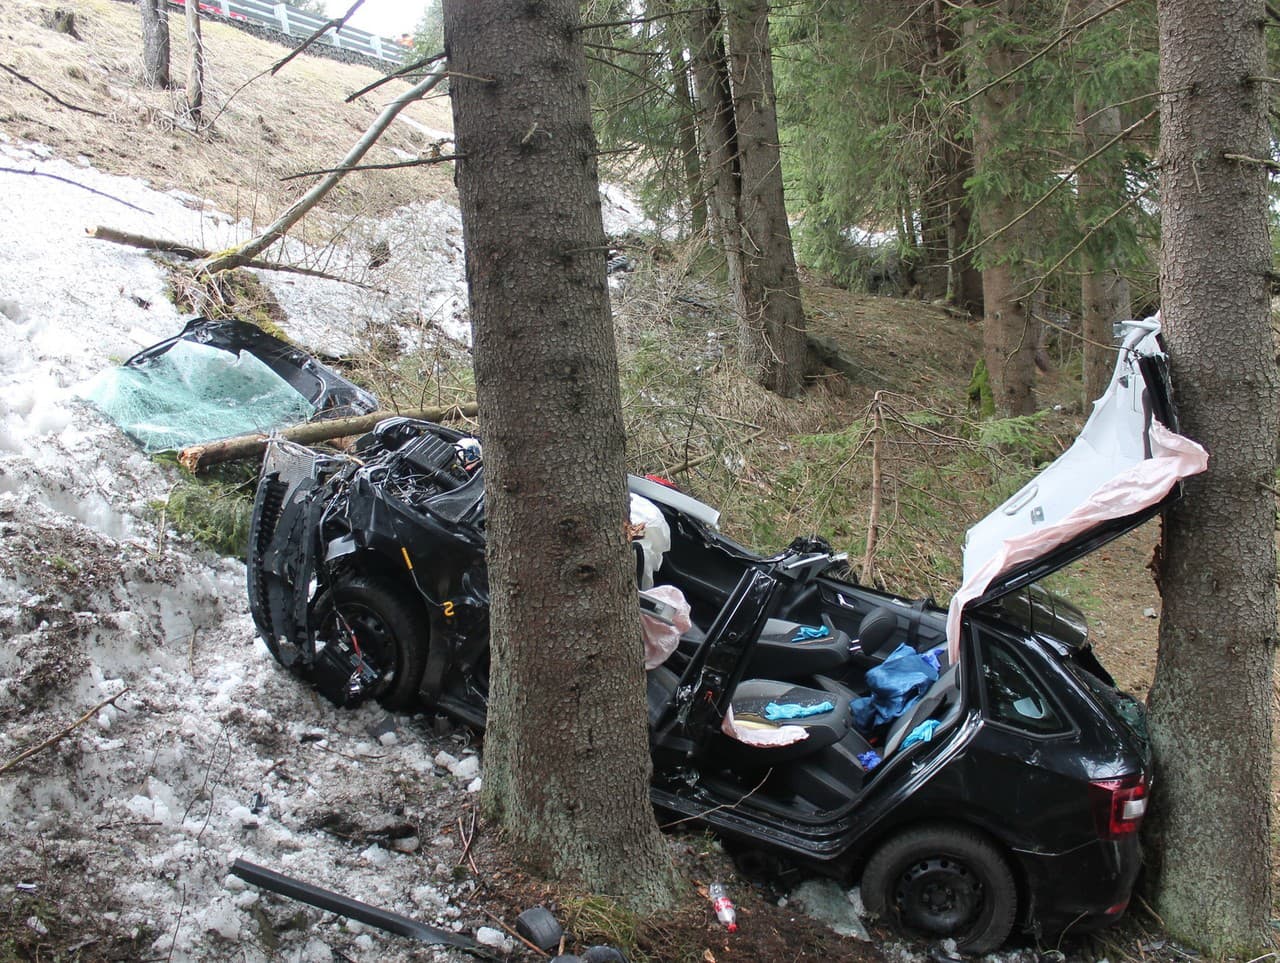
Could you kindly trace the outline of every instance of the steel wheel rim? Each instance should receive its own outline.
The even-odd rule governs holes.
[[[915,861],[902,872],[894,893],[896,907],[903,922],[911,928],[933,935],[952,936],[963,934],[982,912],[985,892],[981,881],[968,866],[953,857],[936,856]]]

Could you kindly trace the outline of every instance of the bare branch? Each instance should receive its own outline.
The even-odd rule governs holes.
[[[65,177],[36,170],[24,170],[6,167],[0,167],[0,172],[31,176],[44,177],[66,183],[99,196],[112,200],[125,206],[146,214],[152,214],[153,212],[133,204],[115,196],[98,190]]]
[[[345,174],[344,169],[355,167],[396,117],[408,104],[419,99],[436,86],[445,76],[445,70],[436,69],[385,107],[382,112],[351,149],[335,171],[326,175],[292,205],[262,233],[231,252],[208,260],[200,267],[203,273],[212,273],[245,265],[268,247],[277,242],[338,183]]]
[[[1257,158],[1246,155],[1231,153],[1223,153],[1223,159],[1235,161],[1242,163],[1261,166],[1273,173],[1280,172],[1280,163],[1271,159],[1261,158]]]
[[[336,32],[346,25],[347,20],[363,5],[364,0],[356,0],[342,17],[329,20],[315,31],[283,58],[277,62],[271,67],[269,72],[273,76],[286,65],[318,40],[326,32],[331,28]]]
[[[6,64],[0,63],[0,68],[21,81],[30,85],[43,93],[58,104],[69,109],[102,118],[108,118],[107,114],[88,108],[69,103],[35,81]]]
[[[113,243],[145,250],[154,250],[191,260],[213,258],[215,253],[202,248],[117,230],[102,225],[85,229],[88,236]],[[315,269],[256,259],[247,262],[241,266],[261,270],[269,270],[314,277],[346,283],[369,289],[368,285]]]
[[[286,181],[323,174],[338,173],[347,173],[355,171],[380,170],[390,170],[420,166],[451,161],[464,158],[465,154],[449,154],[398,162],[394,162],[323,169],[301,172],[280,177],[279,181]]]
[[[0,766],[0,776],[33,756],[59,742],[77,728],[84,724],[105,706],[112,705],[119,699],[131,690],[128,686],[122,691],[111,697],[100,702],[75,721],[51,737],[36,745],[25,750],[12,759]]]
[[[350,94],[344,99],[344,103],[350,103],[364,95],[392,80],[402,77],[407,74],[442,60],[446,57],[444,52],[440,52],[407,65],[381,78]]]
[[[673,10],[668,12],[645,17],[611,21],[588,23],[579,25],[577,29],[581,31],[622,26],[632,26],[671,18],[677,16],[699,14],[706,12],[707,8],[699,8],[683,10]]]

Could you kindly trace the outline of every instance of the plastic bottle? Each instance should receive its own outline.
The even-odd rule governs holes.
[[[708,888],[708,896],[711,900],[713,909],[717,918],[727,929],[731,933],[736,932],[737,928],[735,907],[727,894],[726,888],[719,882],[712,882]]]

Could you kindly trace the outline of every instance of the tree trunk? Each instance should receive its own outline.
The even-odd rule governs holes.
[[[744,361],[761,385],[787,398],[801,393],[807,366],[804,313],[784,197],[768,23],[768,0],[728,0],[727,11],[730,73],[739,156],[739,218],[744,281],[734,293],[739,319],[739,341]]]
[[[143,75],[145,84],[157,88],[167,88],[170,83],[170,60],[167,0],[138,0],[141,16],[143,47]]]
[[[472,317],[477,397],[485,439],[488,555],[492,657],[483,803],[515,853],[541,870],[615,897],[643,913],[672,903],[676,880],[647,796],[651,769],[636,587],[624,526],[628,509],[617,358],[605,274],[606,241],[601,220],[595,152],[576,0],[445,1],[444,12],[455,134],[462,159],[457,166]]]
[[[690,230],[693,235],[703,234],[707,228],[707,200],[701,172],[696,134],[697,130],[693,100],[690,89],[690,70],[680,46],[672,46],[668,52],[673,75],[673,90],[680,112],[678,136],[680,155],[684,173],[690,213]]]
[[[1018,198],[1000,192],[998,187],[987,186],[981,194],[976,212],[983,237],[991,237],[979,255],[983,261],[984,355],[990,378],[994,403],[1005,415],[1023,415],[1035,412],[1035,351],[1037,342],[1023,298],[1027,287],[1024,271],[1025,221],[1006,228],[1022,211]],[[970,71],[970,84],[982,91],[971,101],[974,114],[974,159],[976,180],[998,182],[997,169],[1014,161],[1001,146],[1002,133],[1026,123],[1019,110],[1020,83],[1008,81],[984,87],[988,79],[1004,75],[1019,61],[1015,51],[1004,41],[987,38],[980,54],[982,69]],[[1025,15],[1024,0],[999,0],[990,9],[1008,24],[1020,24]],[[971,36],[977,32],[970,21]]]
[[[1131,309],[1129,281],[1116,269],[1114,245],[1107,244],[1105,236],[1092,238],[1085,246],[1085,266],[1081,280],[1084,388],[1084,403],[1088,405],[1102,394],[1109,382],[1117,354],[1107,346],[1114,344],[1113,323],[1129,318]],[[1120,146],[1116,146],[1081,169],[1077,177],[1077,201],[1081,214],[1082,231],[1090,230],[1122,202],[1125,184],[1125,172]],[[1075,108],[1079,131],[1081,156],[1088,156],[1121,132],[1122,127],[1119,107],[1098,107],[1078,95]]]
[[[205,60],[201,29],[199,6],[198,0],[186,0],[186,20],[187,36],[190,52],[186,94],[188,114],[194,124],[199,125],[203,104],[203,89]]]
[[[713,1],[689,17],[691,67],[697,104],[696,113],[701,133],[709,222],[713,238],[725,256],[730,287],[736,291],[743,284],[738,202],[739,189],[738,142],[723,37],[723,19],[717,3]]]
[[[1157,669],[1150,700],[1157,794],[1147,837],[1154,847],[1155,906],[1171,934],[1219,956],[1260,953],[1269,948],[1271,823],[1272,683],[1276,626],[1274,486],[1277,380],[1267,281],[1272,258],[1268,239],[1266,171],[1259,165],[1225,159],[1223,155],[1269,156],[1267,113],[1271,90],[1251,79],[1267,73],[1262,26],[1267,18],[1262,0],[1237,3],[1228,14],[1215,0],[1165,0],[1159,7],[1161,110],[1162,311],[1184,431],[1209,449],[1209,472],[1187,483],[1187,498],[1167,512],[1159,580],[1163,602]]]

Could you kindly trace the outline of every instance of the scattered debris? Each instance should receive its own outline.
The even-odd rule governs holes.
[[[496,959],[494,955],[486,950],[476,941],[462,935],[426,925],[417,921],[306,883],[241,859],[236,859],[231,868],[231,873],[256,886],[308,904],[421,942],[451,946],[469,952],[482,959]]]
[[[563,928],[553,915],[546,907],[538,906],[526,910],[517,917],[516,926],[517,934],[539,949],[549,952],[558,947],[563,936]]]

